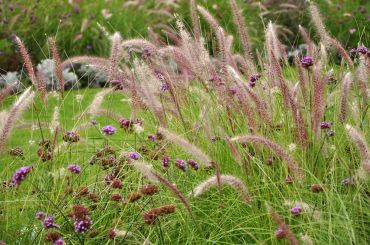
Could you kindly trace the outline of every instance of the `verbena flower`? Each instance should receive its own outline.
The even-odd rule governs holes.
[[[113,239],[117,236],[117,232],[116,229],[111,229],[108,233],[108,237],[111,239]]]
[[[112,135],[116,132],[116,128],[110,125],[106,125],[108,126],[104,126],[102,129],[102,132],[106,135]]]
[[[15,171],[14,175],[12,177],[9,185],[12,187],[13,186],[20,185],[21,183],[32,170],[32,167],[28,166],[24,166]]]
[[[187,162],[194,170],[198,170],[199,169],[199,165],[196,161],[192,159],[188,159]]]
[[[168,88],[169,88],[167,83],[166,82],[162,82],[161,86],[161,90],[164,91],[168,90]]]
[[[235,95],[237,92],[237,87],[235,86],[230,86],[229,89],[231,95]]]
[[[293,215],[299,215],[301,213],[302,209],[301,207],[297,205],[297,206],[294,207],[290,210]]]
[[[121,128],[128,129],[128,130],[132,130],[135,125],[141,125],[142,123],[139,119],[133,120],[128,119],[124,118],[121,118],[119,121]]]
[[[53,245],[64,245],[65,244],[63,239],[61,238],[59,238],[53,242]]]
[[[60,226],[58,224],[54,223],[54,217],[52,216],[49,216],[45,217],[45,218],[43,222],[43,225],[45,229],[56,228],[60,228]]]
[[[169,157],[168,156],[164,156],[162,159],[162,165],[164,168],[168,168],[169,166]]]
[[[42,212],[37,212],[35,216],[37,218],[35,219],[41,220],[45,218],[46,214]]]
[[[285,234],[284,230],[280,227],[275,231],[275,235],[276,239],[280,239],[284,238],[286,234]]]
[[[119,80],[111,80],[110,83],[115,89],[116,90],[121,90],[123,89],[123,85],[121,81]]]
[[[130,152],[129,154],[129,158],[135,160],[139,160],[140,158],[140,157],[139,153],[135,152]]]
[[[363,46],[357,48],[351,49],[350,53],[351,52],[365,54],[366,54],[370,51],[369,50],[367,47]]]
[[[322,130],[323,129],[329,129],[331,126],[332,125],[331,122],[321,122],[320,126]]]
[[[76,220],[74,224],[76,234],[77,233],[84,233],[91,227],[92,223],[91,219],[89,217],[85,217],[85,219],[80,220]]]
[[[156,136],[151,134],[149,135],[148,136],[148,140],[153,141],[153,142],[156,141]]]
[[[78,165],[69,165],[67,169],[71,172],[77,174],[79,174],[81,171],[81,167]]]
[[[307,68],[313,65],[313,58],[309,56],[306,56],[302,58],[301,61],[301,65],[305,68]]]
[[[176,159],[175,161],[175,165],[180,169],[185,172],[185,170],[186,172],[188,167],[185,161],[181,159]]]
[[[252,83],[254,83],[262,76],[258,73],[254,74],[249,77],[249,81]]]

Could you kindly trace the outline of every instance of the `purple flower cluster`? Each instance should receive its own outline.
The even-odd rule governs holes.
[[[307,68],[313,65],[313,58],[309,56],[306,56],[302,58],[301,61],[301,65],[305,68]]]
[[[148,140],[153,141],[153,142],[157,140],[155,139],[157,139],[155,135],[150,134],[149,136],[148,134]]]
[[[235,86],[230,86],[229,89],[229,91],[231,95],[235,95],[237,92],[237,87]]]
[[[139,153],[135,152],[130,152],[129,154],[129,158],[135,160],[139,160],[140,158],[140,157]]]
[[[254,87],[255,87],[257,79],[258,81],[261,76],[259,73],[257,73],[252,75],[249,77],[249,86],[253,88]]]
[[[37,218],[35,219],[41,220],[45,218],[46,214],[42,212],[37,212],[35,216]]]
[[[59,238],[53,242],[53,245],[64,245],[65,244],[63,239],[61,238]]]
[[[322,130],[323,129],[329,129],[331,127],[332,123],[330,122],[321,122],[320,126]]]
[[[258,73],[254,74],[249,77],[249,81],[252,83],[254,83],[262,76]]]
[[[161,90],[164,91],[168,90],[169,88],[168,84],[166,82],[162,82],[161,86]]]
[[[116,128],[110,125],[106,125],[108,126],[104,126],[102,129],[103,134],[107,135],[111,135],[115,134],[116,130]]]
[[[164,156],[162,159],[162,165],[164,168],[168,168],[169,166],[169,157],[168,156]]]
[[[369,49],[367,47],[363,46],[356,48],[352,48],[350,51],[350,53],[360,53],[366,55],[364,54],[369,54]]]
[[[253,88],[254,87],[255,87],[257,79],[258,81],[261,76],[259,73],[257,73],[252,75],[249,77],[249,86]]]
[[[20,185],[21,183],[32,170],[32,167],[28,166],[24,166],[15,171],[15,172],[12,177],[9,185],[12,187],[13,186]]]
[[[77,174],[79,174],[81,171],[81,167],[78,165],[69,165],[67,169],[71,172]]]
[[[302,210],[300,206],[298,205],[294,207],[290,210],[291,212],[291,214],[295,215],[299,215],[300,214]]]
[[[92,223],[91,219],[89,217],[85,217],[85,218],[86,219],[76,220],[74,224],[76,234],[77,233],[84,233],[91,227]]]
[[[186,172],[188,167],[185,161],[181,159],[176,159],[175,161],[175,165],[180,169],[185,172],[185,170]]]
[[[121,90],[123,89],[123,85],[121,81],[119,80],[114,79],[116,80],[111,80],[110,83],[114,88],[116,90]]]
[[[198,170],[199,169],[199,165],[196,161],[192,159],[188,159],[187,162],[194,170]]]
[[[43,225],[45,229],[56,228],[60,228],[60,226],[58,224],[54,223],[54,217],[52,216],[49,216],[45,217],[45,218],[43,222]]]
[[[275,235],[276,239],[282,239],[286,235],[283,229],[281,228],[283,227],[277,227],[279,228],[275,231]]]
[[[136,125],[142,125],[142,121],[138,119],[131,119],[121,118],[119,121],[120,127],[125,129],[126,130],[133,130],[135,124]]]

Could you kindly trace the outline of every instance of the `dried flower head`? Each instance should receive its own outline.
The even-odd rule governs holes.
[[[314,193],[318,193],[323,191],[323,187],[321,185],[317,184],[313,184],[311,187],[311,191]]]
[[[80,140],[80,136],[76,132],[70,131],[66,131],[63,136],[63,140],[66,142],[75,143],[73,142],[78,142]]]
[[[159,189],[157,185],[153,184],[149,184],[147,185],[146,185],[140,188],[140,192],[144,195],[153,195],[158,192],[159,192]]]

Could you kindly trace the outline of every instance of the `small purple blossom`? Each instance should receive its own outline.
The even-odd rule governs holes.
[[[156,136],[151,134],[149,135],[148,136],[148,140],[153,141],[153,142],[156,141]]]
[[[42,212],[37,212],[35,216],[37,220],[41,220],[45,218],[46,214]]]
[[[212,75],[209,77],[209,81],[211,82],[215,82],[220,80],[220,78],[216,75]]]
[[[357,48],[357,52],[361,53],[362,54],[367,54],[369,50],[367,49],[369,48],[362,46],[364,47],[359,47]]]
[[[323,129],[329,129],[331,127],[332,123],[330,122],[321,122],[320,126],[322,130]]]
[[[161,90],[164,91],[168,90],[169,87],[167,83],[166,82],[162,82],[161,86]]]
[[[169,157],[168,156],[164,156],[162,159],[162,165],[164,168],[168,168],[169,166]]]
[[[199,165],[196,161],[192,159],[188,159],[187,162],[194,170],[198,170],[199,169]]]
[[[130,152],[129,154],[129,158],[135,160],[139,160],[140,158],[140,157],[139,153],[135,152]]]
[[[77,174],[79,174],[81,171],[81,167],[78,165],[69,165],[67,169],[71,172]]]
[[[91,227],[92,223],[91,219],[89,217],[85,217],[85,219],[80,220],[76,220],[74,224],[76,234],[77,233],[84,233]]]
[[[24,166],[15,171],[15,172],[11,179],[10,184],[9,184],[11,187],[16,185],[20,185],[21,183],[31,171],[32,169],[33,168],[28,166]]]
[[[9,10],[12,11],[14,10],[14,4],[10,3],[8,6]]]
[[[301,61],[301,65],[305,68],[307,68],[313,65],[313,58],[309,56],[306,56],[302,58]]]
[[[43,224],[43,225],[45,229],[56,228],[60,228],[60,226],[58,224],[54,223],[54,217],[52,216],[48,216],[44,219]]]
[[[115,80],[111,80],[110,83],[113,87],[115,87],[116,90],[122,90],[123,88],[122,82],[120,80],[114,79]]]
[[[266,164],[268,165],[272,165],[273,163],[273,159],[274,158],[270,157],[266,160]]]
[[[131,120],[125,118],[121,118],[119,121],[119,122],[121,126],[121,128],[123,128],[127,129],[131,127],[133,123],[132,122]]]
[[[350,53],[360,53],[366,55],[369,51],[369,49],[367,47],[363,46],[356,48],[352,48],[350,51]]]
[[[186,172],[188,167],[185,161],[181,159],[176,159],[175,161],[175,165],[180,169],[185,172],[185,170]]]
[[[283,229],[281,228],[283,227],[279,227],[275,232],[275,235],[276,239],[280,239],[284,237],[285,237],[286,234],[285,233]]]
[[[353,177],[349,177],[344,179],[340,182],[344,185],[349,185],[354,183],[354,178]]]
[[[258,73],[254,74],[249,77],[249,81],[252,83],[254,83],[262,76]]]
[[[65,244],[63,239],[61,238],[59,238],[53,242],[53,245],[64,245]]]
[[[110,125],[106,125],[108,126],[104,126],[102,129],[102,132],[106,135],[112,135],[116,132],[116,128]]]
[[[237,87],[235,86],[230,86],[229,89],[231,95],[235,95],[237,92]]]
[[[296,205],[298,206],[293,207],[290,211],[291,211],[291,214],[295,215],[299,215],[300,214],[302,210],[300,206]]]

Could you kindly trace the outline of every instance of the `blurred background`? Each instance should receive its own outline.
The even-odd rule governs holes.
[[[175,25],[174,13],[177,13],[190,27],[189,0],[136,0],[132,1],[110,0],[22,0],[15,1],[6,0],[0,0],[0,73],[4,74],[9,71],[19,71],[22,67],[22,61],[16,50],[13,39],[16,34],[24,41],[29,50],[35,65],[50,57],[46,40],[49,35],[56,38],[62,58],[78,55],[89,55],[108,56],[110,43],[105,33],[120,32],[125,39],[136,37],[148,37],[148,28],[167,40]],[[287,51],[293,51],[300,48],[302,41],[298,33],[298,24],[304,26],[310,33],[311,37],[315,40],[317,36],[311,24],[305,0],[267,0],[263,1],[241,0],[239,2],[249,28],[250,36],[255,48],[262,49],[264,40],[264,27],[271,20],[277,24],[279,37],[286,46]],[[348,49],[355,47],[361,43],[366,46],[369,42],[370,0],[318,0],[317,3],[320,9],[329,32],[339,40]],[[205,6],[219,21],[222,26],[230,33],[236,33],[236,29],[233,23],[228,0],[198,0],[197,4]],[[212,48],[213,35],[206,24],[202,22],[202,28],[208,43]],[[239,50],[239,43],[236,42],[234,49]]]

